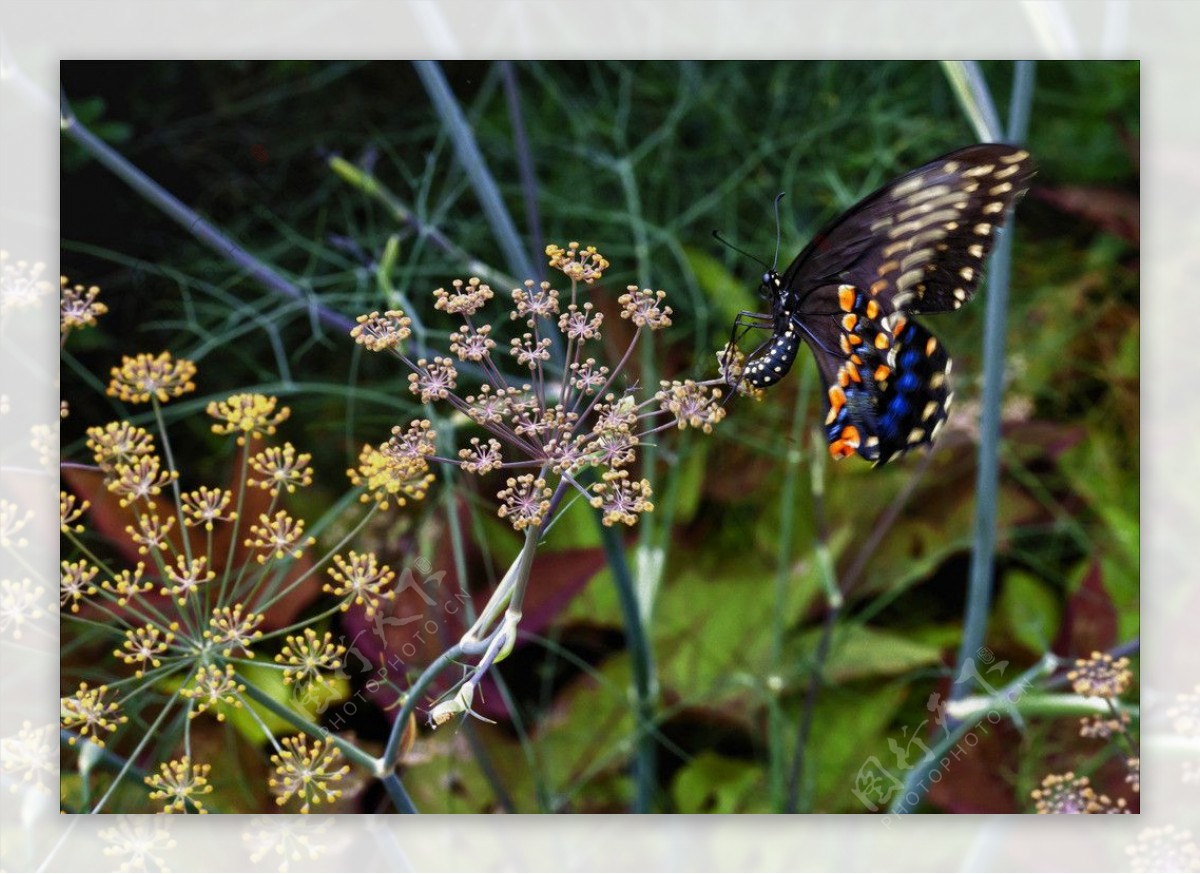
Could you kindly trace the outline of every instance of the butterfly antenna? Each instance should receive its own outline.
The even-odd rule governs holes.
[[[713,230],[712,234],[717,240],[732,250],[749,258],[764,267],[770,269],[763,261],[752,254],[736,246],[721,236],[718,230]]]
[[[785,195],[785,192],[780,192],[774,200],[774,208],[777,231],[777,236],[776,247],[771,270],[776,271],[781,242],[780,202]]]

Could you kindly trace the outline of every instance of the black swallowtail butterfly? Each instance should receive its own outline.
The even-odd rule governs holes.
[[[880,465],[912,448],[931,442],[945,421],[952,396],[948,380],[951,363],[944,346],[912,316],[958,309],[973,296],[997,232],[1029,185],[1035,169],[1027,151],[1003,144],[980,144],[949,153],[888,183],[824,227],[781,275],[773,267],[764,274],[760,292],[771,304],[769,313],[742,312],[737,318],[729,352],[750,328],[769,329],[773,336],[750,355],[737,375],[726,360],[726,377],[762,389],[777,383],[791,368],[802,340],[813,350],[827,397],[826,436],[834,459],[857,454]]]

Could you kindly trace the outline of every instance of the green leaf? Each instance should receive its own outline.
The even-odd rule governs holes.
[[[919,668],[941,664],[941,649],[936,645],[914,641],[911,637],[886,632],[861,625],[846,625],[836,632],[824,672],[827,681],[841,683],[873,677],[889,677],[902,675]],[[816,648],[821,630],[813,630],[800,637],[789,650],[795,653],[796,661],[809,658]]]
[[[695,515],[699,502],[705,478],[708,472],[709,441],[691,441],[688,454],[677,464],[670,468],[670,475],[676,479],[672,484],[676,490],[675,522],[681,524],[690,521]]]
[[[795,677],[795,663],[786,659],[777,662],[773,649],[771,628],[777,620],[790,627],[816,592],[817,584],[811,568],[786,586],[784,603],[776,605],[773,572],[757,575],[749,568],[734,577],[718,578],[692,570],[674,575],[670,585],[661,592],[651,628],[661,684],[676,691],[686,701],[702,701],[708,706],[746,696],[771,676],[779,677],[786,685]]]
[[[755,298],[744,282],[739,281],[727,270],[722,262],[707,252],[691,247],[684,247],[684,254],[701,290],[714,307],[714,314],[717,322],[730,324],[741,310],[754,309],[756,305]]]
[[[903,750],[912,739],[904,737],[903,730],[888,731],[894,716],[908,692],[903,686],[862,687],[856,684],[852,689],[828,690],[818,700],[813,719],[814,729],[809,738],[804,796],[810,794],[812,812],[864,812],[863,806],[852,796],[855,776],[874,755],[887,768],[896,760],[886,743],[889,734]],[[908,730],[910,735],[923,733],[926,727],[919,723]]]
[[[1012,571],[1006,575],[997,607],[998,614],[1014,638],[1026,648],[1035,653],[1043,653],[1048,650],[1061,622],[1061,606],[1058,599],[1049,587],[1033,576],[1021,571]]]
[[[771,812],[764,786],[764,771],[762,765],[724,757],[710,751],[704,751],[679,771],[672,787],[672,793],[678,813],[713,813],[718,814]]]

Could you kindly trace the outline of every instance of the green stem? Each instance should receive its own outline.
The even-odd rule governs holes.
[[[534,276],[534,269],[500,193],[500,189],[488,167],[470,125],[437,61],[414,61],[414,66],[455,149],[456,156],[466,172],[497,242],[505,254],[510,265],[522,276]]]
[[[391,773],[382,778],[382,783],[398,812],[402,814],[415,814],[419,813],[396,773]]]
[[[971,679],[963,669],[983,646],[994,583],[993,575],[996,545],[1001,407],[1003,391],[1008,300],[1012,245],[1010,229],[1001,229],[989,272],[985,314],[984,361],[984,386],[981,402],[980,439],[977,460],[976,497],[972,555],[963,627],[963,637],[957,657],[955,680],[950,693],[951,701],[961,698],[969,692]],[[959,90],[959,97],[965,111],[987,123],[992,140],[1000,137],[999,123],[986,84],[976,65],[948,66],[946,70],[961,73],[960,78],[970,86],[970,92]],[[1032,96],[1032,89],[1023,88],[1014,96],[1028,102]],[[1026,110],[1013,103],[1014,126]]]
[[[610,527],[601,527],[602,544],[616,584],[626,635],[626,641],[632,663],[636,702],[635,768],[636,790],[633,813],[650,813],[655,792],[657,761],[657,749],[654,734],[655,725],[654,704],[656,696],[654,664],[649,640],[646,635],[636,589],[627,563],[619,534]]]
[[[1110,699],[1082,696],[1069,693],[1037,693],[1023,695],[1017,700],[1011,702],[1001,701],[999,696],[970,696],[954,702],[947,707],[947,714],[960,721],[969,723],[978,721],[999,707],[1012,710],[1024,716],[1054,717],[1086,716],[1110,713],[1115,716],[1125,712],[1135,717],[1139,714],[1139,706],[1120,702],[1110,705]]]
[[[780,518],[779,529],[781,533],[777,552],[772,623],[772,664],[781,669],[784,663],[785,607],[790,583],[793,556],[796,497],[800,466],[804,456],[802,445],[806,417],[808,385],[811,381],[811,369],[805,369],[799,398],[794,407],[779,503]],[[786,762],[785,745],[786,725],[778,694],[768,687],[768,719],[769,747],[771,759],[770,784],[773,807],[782,813],[786,805]]]
[[[431,242],[449,256],[451,260],[462,264],[467,272],[482,278],[494,286],[513,287],[520,285],[514,278],[473,257],[453,242],[437,227],[421,223],[415,214],[383,183],[371,173],[339,156],[332,156],[328,162],[329,167],[341,179],[384,206],[397,221],[410,227],[415,233]]]
[[[161,710],[155,720],[145,731],[142,738],[129,756],[104,795],[98,800],[90,812],[99,813],[108,799],[116,789],[148,743],[158,736],[158,729],[179,698],[180,693],[176,692]]]
[[[399,756],[399,749],[405,726],[412,715],[423,693],[434,681],[441,672],[462,656],[468,654],[468,648],[460,642],[443,653],[431,663],[413,684],[405,691],[403,703],[391,730],[388,741],[381,759],[386,770],[394,768]]]

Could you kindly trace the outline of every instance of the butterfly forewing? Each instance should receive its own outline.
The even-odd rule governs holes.
[[[996,229],[1003,225],[1015,201],[1026,191],[1034,171],[1028,151],[1001,144],[982,144],[952,152],[904,175],[877,190],[822,229],[783,274],[783,285],[802,295],[801,313],[829,312],[828,303],[818,291],[845,283],[869,290],[890,311],[902,308],[914,314],[947,311],[961,306],[978,288],[984,262],[994,243]]]

